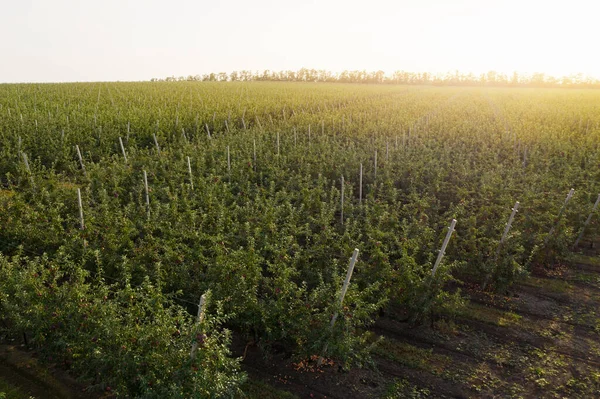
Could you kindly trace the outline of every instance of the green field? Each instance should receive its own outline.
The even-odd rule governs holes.
[[[596,300],[595,251],[587,253],[587,267],[574,273],[573,246],[600,193],[600,92],[592,90],[248,82],[113,83],[0,85],[0,330],[7,337],[25,337],[42,362],[69,370],[91,392],[128,397],[204,397],[257,396],[261,389],[278,398],[285,389],[301,397],[311,394],[332,397],[494,397],[590,397],[598,394],[598,337],[600,323],[592,311]],[[496,355],[491,371],[476,362],[453,372],[456,350],[430,353],[427,345],[479,331],[502,337],[501,328],[523,329],[534,338],[517,360],[508,342],[481,339],[487,361]],[[586,370],[572,371],[574,379],[551,385],[570,363],[548,355],[547,334],[575,334],[581,326],[587,333],[578,338],[591,351]],[[575,330],[547,330],[540,318],[542,294],[560,296],[548,320],[571,325]],[[575,252],[585,251],[600,233],[595,213]],[[338,300],[354,248],[360,251],[343,304]],[[489,299],[508,301],[518,290],[523,307],[488,310]],[[458,222],[435,275],[432,269],[453,218]],[[516,382],[498,371],[496,367],[522,368],[530,373]],[[289,366],[298,375],[277,377],[263,362]],[[520,205],[504,241],[499,245],[516,200]],[[197,324],[198,301],[208,292],[203,320]],[[325,386],[302,379],[322,372]],[[334,387],[340,381],[364,387],[353,391]],[[539,367],[526,363],[537,356]],[[198,348],[190,359],[192,343]]]

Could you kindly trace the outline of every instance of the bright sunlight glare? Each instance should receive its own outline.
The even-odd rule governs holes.
[[[214,2],[174,0],[169,3],[155,0],[109,0],[98,2],[27,0],[6,3],[0,16],[0,54],[0,82],[49,81],[144,80],[156,77],[181,76],[238,70],[296,70],[304,67],[339,72],[345,70],[380,70],[391,73],[397,70],[440,73],[455,71],[479,73],[488,71],[529,73],[540,72],[555,76],[580,73],[600,78],[600,57],[595,45],[599,32],[596,20],[600,7],[590,0],[555,1],[518,0],[375,0],[366,2],[351,0],[298,1],[280,0],[258,0],[251,2],[232,0]]]

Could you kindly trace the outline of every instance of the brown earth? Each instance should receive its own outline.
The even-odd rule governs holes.
[[[346,373],[333,364],[314,371],[298,371],[292,360],[282,355],[266,360],[257,348],[248,348],[243,364],[250,376],[301,398],[402,398],[587,398],[600,397],[600,320],[598,306],[600,302],[600,260],[597,249],[590,250],[587,242],[588,248],[575,255],[573,260],[551,268],[537,268],[530,278],[513,287],[511,295],[503,296],[480,291],[476,287],[462,286],[462,293],[470,299],[465,309],[455,319],[438,321],[433,329],[429,326],[412,326],[395,317],[393,309],[374,324],[370,330],[385,339],[374,355],[376,366],[373,370],[353,370]]]
[[[28,398],[71,399],[100,398],[101,396],[86,391],[84,386],[80,384],[64,370],[50,365],[40,365],[35,357],[35,352],[26,349],[23,345],[1,343],[0,348],[0,381],[12,387],[16,388],[23,397]]]

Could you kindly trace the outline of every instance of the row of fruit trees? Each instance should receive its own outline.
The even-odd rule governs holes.
[[[364,364],[375,341],[367,329],[381,311],[394,306],[408,322],[417,323],[432,315],[451,317],[461,309],[463,283],[503,292],[536,267],[562,261],[572,248],[598,232],[594,215],[599,197],[597,96],[594,92],[365,86],[304,84],[183,82],[45,85],[8,85],[0,87],[0,304],[3,329],[38,349],[47,359],[70,368],[96,388],[127,396],[223,396],[235,391],[245,377],[229,350],[231,331],[268,352],[282,350],[300,358],[318,354],[349,367]]]

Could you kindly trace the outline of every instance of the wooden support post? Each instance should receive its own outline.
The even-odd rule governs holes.
[[[377,172],[377,150],[375,150],[374,157],[374,180],[376,180]]]
[[[150,214],[150,207],[149,194],[149,190],[147,178],[147,173],[144,169],[143,173],[143,177],[145,188],[145,196],[146,204],[148,212],[148,217]]]
[[[482,285],[482,289],[485,290],[493,273],[497,266],[498,258],[500,254],[501,248],[508,235],[517,212],[520,204],[517,200],[509,217],[497,248],[492,269],[486,276],[484,281]]]
[[[84,230],[85,227],[84,222],[83,208],[82,203],[81,192],[80,188],[77,188],[78,204],[79,208],[80,224],[80,229],[83,230]]]
[[[203,294],[200,299],[198,306],[198,310],[196,324],[196,332],[203,322],[204,321],[206,304],[206,294]],[[190,357],[192,360],[194,359],[198,348],[198,337],[194,337],[194,341],[191,348]]]
[[[501,245],[503,244],[507,237],[513,222],[516,214],[520,205],[519,201],[517,201],[512,209],[512,210],[511,214],[503,232],[503,234],[499,243],[497,253],[499,253]]]
[[[352,276],[355,265],[359,254],[359,249],[355,248],[352,256],[350,259],[349,265],[339,298],[339,306],[341,307],[349,286],[350,280]],[[330,323],[330,329],[333,329],[338,317],[338,312],[336,311],[333,316]],[[320,367],[323,361],[323,356],[327,350],[328,345],[326,343],[323,350],[323,354],[318,360],[317,365]]]
[[[343,301],[347,292],[349,285],[357,259],[359,254],[359,249],[355,248],[352,256],[350,259],[349,265],[345,279],[340,293],[339,302],[339,306],[343,305]],[[337,319],[337,311],[331,321],[330,326],[333,327]]]
[[[24,164],[26,168],[26,170],[29,176],[31,185],[34,190],[36,189],[35,185],[32,172],[31,171],[26,153],[23,152],[21,153]]]
[[[230,154],[230,148],[231,147],[227,146],[227,166],[229,175],[231,173],[231,169]]]
[[[363,166],[361,162],[360,166],[359,181],[359,204],[362,204],[363,184]]]
[[[341,179],[341,201],[340,199],[341,205],[340,203],[341,208],[341,212],[340,221],[343,226],[344,222],[344,178],[342,174]]]
[[[193,176],[192,172],[191,165],[190,157],[188,155],[187,158],[187,163],[189,175],[190,181],[190,185],[193,191],[194,186],[193,181]]]
[[[548,242],[551,237],[554,233],[557,227],[559,226],[561,218],[568,204],[574,193],[574,188],[571,188],[561,209],[556,219],[556,222],[552,227],[549,233],[546,237],[543,245],[547,245]]]
[[[574,245],[574,249],[578,246],[580,241],[583,237],[586,228],[590,222],[597,208],[600,203],[600,193],[588,217],[585,222],[577,239]]]
[[[189,142],[185,131],[185,128],[182,128],[181,130],[182,134],[182,138],[183,137],[186,144]]]
[[[256,172],[257,162],[256,145],[256,141],[257,140],[253,139],[253,154],[254,168]]]
[[[161,152],[156,135],[157,134],[153,133],[153,137],[156,149],[159,156],[161,155]]]
[[[76,150],[79,160],[81,168],[85,177],[87,174],[83,161],[82,155],[80,149],[78,145],[75,145]]]
[[[119,141],[122,152],[122,154],[124,158],[125,163],[129,162],[128,161],[127,157],[123,143],[122,139],[123,138],[119,137]]]
[[[449,227],[444,241],[440,250],[432,271],[432,277],[434,277],[437,270],[442,261],[443,258],[445,254],[446,249],[452,234],[455,230],[455,228],[457,220],[453,219]]]
[[[258,115],[256,115],[255,118],[257,124],[261,132],[262,132],[263,128],[262,130],[262,126],[259,120]]]

